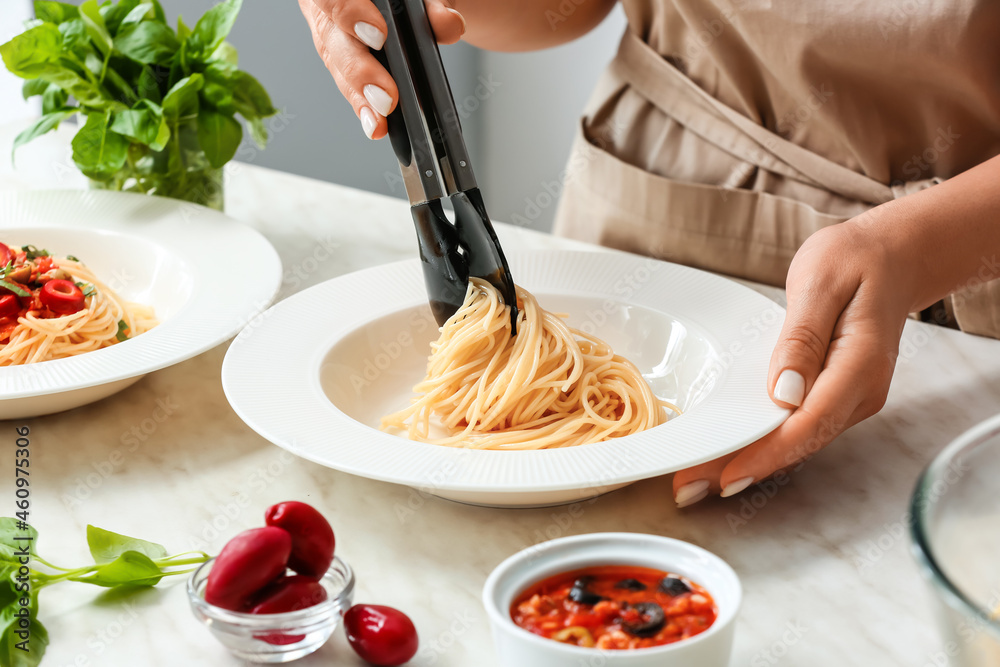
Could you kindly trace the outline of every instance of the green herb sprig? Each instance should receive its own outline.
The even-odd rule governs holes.
[[[265,89],[253,76],[237,68],[237,52],[226,40],[241,7],[243,0],[226,0],[208,10],[192,29],[178,19],[176,30],[168,26],[159,0],[121,0],[117,2],[88,0],[78,6],[50,0],[34,0],[35,18],[27,23],[27,30],[0,47],[0,54],[8,70],[24,79],[23,97],[42,96],[43,116],[15,139],[14,149],[52,130],[78,112],[86,117],[72,142],[73,163],[89,178],[105,182],[143,153],[170,150],[168,158],[179,170],[183,159],[178,141],[170,142],[181,124],[196,121],[198,143],[212,168],[220,168],[233,157],[242,139],[242,128],[235,115],[244,117],[253,140],[263,149],[268,135],[262,120],[277,113]]]
[[[3,516],[0,520],[0,637],[0,664],[16,667],[35,667],[40,663],[48,643],[48,633],[38,618],[38,595],[43,588],[65,581],[72,581],[110,588],[154,586],[165,577],[190,573],[195,568],[173,569],[203,563],[211,557],[204,552],[194,551],[170,556],[163,546],[152,542],[119,534],[87,525],[87,541],[94,564],[72,569],[52,564],[37,554],[37,531],[13,518]],[[29,617],[30,651],[26,652],[15,648],[20,639],[16,636],[22,599],[27,596]],[[22,557],[46,567],[48,573],[31,566],[24,582]]]

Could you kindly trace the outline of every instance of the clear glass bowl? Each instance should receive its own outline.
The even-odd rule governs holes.
[[[320,604],[298,611],[276,614],[250,614],[231,611],[207,603],[203,598],[208,577],[215,559],[211,559],[197,569],[188,582],[187,591],[193,613],[231,653],[244,660],[256,663],[284,663],[301,658],[319,649],[329,638],[340,623],[344,614],[352,605],[355,581],[353,573],[348,564],[336,556],[330,568],[321,581],[327,592],[329,598]]]
[[[911,502],[913,551],[934,593],[942,638],[940,661],[931,664],[946,664],[952,667],[995,667],[1000,664],[1000,513],[1000,419],[998,415],[963,434],[938,455],[919,480]]]

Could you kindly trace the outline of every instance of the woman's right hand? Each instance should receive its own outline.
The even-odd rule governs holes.
[[[371,139],[380,139],[387,134],[386,117],[392,112],[398,100],[398,90],[390,75],[370,52],[368,48],[381,49],[386,39],[386,25],[383,17],[371,0],[299,0],[300,8],[309,24],[317,51],[335,80],[340,91],[352,106],[366,135]],[[426,0],[428,16],[434,33],[441,44],[451,44],[458,41],[465,31],[465,19],[445,0]]]

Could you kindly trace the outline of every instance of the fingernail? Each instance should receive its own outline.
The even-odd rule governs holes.
[[[708,490],[706,489],[682,502],[677,502],[677,508],[680,509],[687,507],[703,500],[708,494]]]
[[[709,480],[698,480],[684,485],[675,493],[675,501],[679,507],[686,506],[693,497],[698,496],[700,500],[707,494],[707,490],[710,485]]]
[[[365,22],[357,22],[354,26],[354,30],[357,38],[370,47],[377,50],[381,49],[385,43],[386,37],[383,32],[373,25]]]
[[[363,93],[365,97],[371,104],[374,109],[380,114],[385,117],[389,115],[392,104],[392,100],[389,94],[381,88],[372,84],[366,84],[363,89]]]
[[[754,477],[745,477],[729,484],[725,487],[720,495],[723,498],[732,496],[741,492],[751,485],[754,481]]]
[[[447,8],[447,12],[448,11],[454,14],[461,20],[462,24],[462,33],[464,34],[467,29],[467,25],[466,21],[461,13],[456,10],[452,8]]]
[[[776,400],[795,406],[800,406],[803,400],[805,391],[805,379],[799,372],[789,369],[782,371],[775,385],[773,395]]]
[[[377,126],[377,121],[373,112],[367,107],[363,107],[360,112],[360,118],[363,129],[368,138],[372,139],[375,130]]]

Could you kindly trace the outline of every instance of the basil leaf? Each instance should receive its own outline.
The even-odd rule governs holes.
[[[159,1],[160,0],[151,0],[153,5],[154,15],[154,20],[162,23],[166,23],[165,13]]]
[[[204,70],[205,83],[201,92],[201,96],[209,105],[222,112],[231,115],[235,112],[234,103],[234,94],[232,76],[236,70],[226,62],[213,62]]]
[[[129,142],[126,138],[115,132],[110,131],[108,127],[110,111],[103,114],[95,113],[88,114],[86,123],[77,133],[72,141],[72,155],[74,162],[83,174],[95,180],[107,180],[125,164]]]
[[[88,34],[98,49],[102,54],[106,54],[112,50],[113,46],[113,41],[101,13],[96,0],[87,0],[80,5],[80,17],[87,29]]]
[[[37,594],[32,594],[29,609],[29,628],[30,638],[26,644],[21,644],[24,640],[15,633],[20,629],[13,621],[17,618],[13,614],[20,609],[19,597],[0,611],[0,626],[5,626],[0,637],[0,665],[7,667],[38,667],[45,653],[49,641],[48,632],[37,618]],[[19,645],[29,650],[20,650]]]
[[[39,249],[35,246],[30,244],[22,245],[22,249],[25,253],[27,260],[33,260],[42,257],[49,257],[50,253],[44,249]]]
[[[164,98],[162,107],[164,115],[170,119],[174,120],[185,117],[198,115],[199,105],[197,92],[203,87],[204,80],[201,74],[193,74],[178,81],[168,92]]]
[[[153,21],[145,21],[140,23],[124,26],[114,42],[115,48],[121,53],[129,58],[143,64],[167,64],[177,51],[180,45],[173,31],[166,25]]]
[[[41,95],[47,90],[49,83],[46,81],[39,79],[30,79],[25,81],[22,87],[22,97],[26,100],[34,96]]]
[[[181,16],[178,14],[177,23],[177,36],[179,40],[183,42],[187,40],[191,33],[191,29],[185,24]]]
[[[54,64],[58,64],[62,37],[59,30],[54,24],[45,23],[25,31],[0,46],[0,54],[8,70],[22,78],[34,78],[52,69]]]
[[[68,101],[68,94],[56,85],[50,84],[45,91],[43,95],[42,106],[43,115],[59,111],[65,108]]]
[[[34,0],[34,7],[35,17],[44,21],[58,24],[79,16],[79,11],[77,7],[66,3],[47,0]]]
[[[116,339],[120,342],[124,342],[128,340],[128,336],[127,332],[129,328],[124,320],[119,320],[118,325],[118,329],[116,333]]]
[[[33,123],[27,128],[17,135],[14,141],[12,155],[21,146],[40,136],[45,134],[54,129],[64,120],[68,118],[77,112],[77,108],[65,108],[59,110],[47,113]]]
[[[0,517],[0,545],[4,545],[13,548],[15,551],[20,550],[26,541],[14,539],[20,537],[32,537],[29,543],[29,551],[32,555],[36,553],[35,547],[38,536],[37,530],[28,524],[26,530],[22,530],[17,527],[19,521],[12,517]]]
[[[211,109],[203,108],[198,112],[197,131],[198,142],[212,168],[220,168],[234,156],[242,138],[242,127],[231,115],[227,115]]]
[[[153,2],[147,2],[136,5],[121,21],[120,26],[124,26],[130,24],[140,22],[147,18],[147,17],[153,9]]]
[[[225,1],[209,9],[199,20],[187,40],[190,56],[196,60],[205,61],[227,37],[232,28],[242,4],[242,0],[223,0]]]
[[[249,74],[238,70],[233,76],[234,90],[234,104],[238,112],[246,118],[273,116],[278,110],[273,107],[270,97],[259,81]]]
[[[262,149],[266,148],[268,140],[268,132],[261,118],[254,117],[247,119],[247,126],[251,137],[257,146]]]
[[[112,36],[116,35],[121,28],[126,19],[140,4],[142,0],[119,0],[116,4],[108,6],[101,6],[101,12],[108,30]],[[141,20],[143,13],[134,22]],[[150,4],[147,11],[152,5]]]
[[[136,85],[136,91],[140,98],[147,99],[158,104],[162,102],[159,86],[159,80],[153,68],[149,66],[143,66]]]
[[[27,291],[14,282],[0,279],[0,286],[12,292],[21,297],[29,297],[32,295]]]
[[[154,586],[162,579],[163,574],[160,568],[144,553],[130,550],[124,552],[113,560],[102,565],[94,572],[84,577],[74,578],[70,580],[106,587],[112,587],[125,585],[140,586]]]
[[[227,63],[234,67],[238,66],[238,52],[236,48],[228,42],[223,41],[215,51],[211,55],[210,59],[213,61],[219,61]]]
[[[115,115],[110,129],[126,137],[135,142],[148,146],[155,151],[162,151],[170,136],[170,130],[165,120],[160,106],[149,100],[144,99],[137,102],[132,109],[120,112]]]
[[[41,75],[44,79],[64,90],[75,98],[82,105],[101,108],[109,104],[98,88],[69,69],[58,69],[54,68]]]
[[[101,564],[112,562],[127,552],[136,552],[154,559],[165,558],[168,554],[167,550],[161,545],[144,540],[119,534],[90,525],[87,525],[87,539],[90,552],[96,563]]]
[[[60,24],[59,30],[62,36],[62,47],[64,51],[71,51],[80,56],[84,56],[93,50],[91,46],[86,26],[82,19],[76,18]]]

